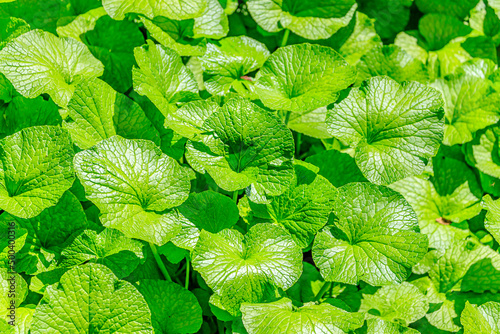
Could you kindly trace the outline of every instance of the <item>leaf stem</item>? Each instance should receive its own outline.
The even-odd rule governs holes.
[[[285,125],[288,125],[289,120],[291,115],[291,111],[287,111],[285,118]]]
[[[285,29],[285,31],[282,39],[281,44],[280,46],[282,47],[286,46],[290,32],[290,30],[289,29]]]
[[[233,192],[233,199],[234,203],[238,204],[237,203],[238,196],[238,192],[237,190]]]
[[[190,271],[190,260],[188,255],[186,258],[186,270],[185,287],[187,289],[189,289]]]
[[[297,132],[296,150],[296,156],[299,157],[300,153],[301,140],[301,136],[302,134]]]
[[[325,282],[325,283],[320,290],[316,296],[315,295],[314,301],[319,301],[330,287],[332,284],[332,282]]]
[[[159,254],[158,253],[156,246],[152,243],[150,242],[149,244],[156,261],[165,279],[166,280],[171,282],[172,280]]]
[[[217,322],[218,332],[220,334],[224,334],[225,332],[224,327],[225,327],[223,323],[218,319],[217,318]]]

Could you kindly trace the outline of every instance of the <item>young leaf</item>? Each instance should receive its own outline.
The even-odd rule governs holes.
[[[214,95],[227,94],[232,88],[240,93],[245,92],[244,85],[248,80],[244,77],[249,73],[258,69],[262,66],[269,56],[269,52],[264,44],[246,36],[239,36],[235,37],[229,37],[219,41],[220,46],[211,43],[207,44],[207,52],[200,58],[204,74],[204,84],[208,92]]]
[[[65,118],[63,125],[70,133],[76,145],[83,149],[87,149],[95,145],[104,139],[109,138],[117,134],[127,138],[135,138],[148,139],[158,144],[160,141],[159,135],[139,105],[124,95],[118,93],[106,83],[99,79],[95,78],[82,82],[76,86],[75,91],[65,111]]]
[[[272,109],[290,111],[300,113],[319,108],[335,102],[338,97],[338,92],[346,88],[354,82],[356,75],[355,69],[351,66],[334,50],[330,48],[306,43],[280,48],[271,55],[257,74],[255,86],[258,96],[266,106]]]
[[[410,273],[411,267],[420,261],[426,253],[428,244],[427,237],[417,232],[418,226],[416,215],[410,206],[402,196],[388,188],[367,183],[350,183],[339,188],[335,201],[333,212],[338,218],[329,226],[317,234],[312,250],[313,259],[325,280],[355,284],[362,280],[372,285],[387,285],[391,283],[399,283],[405,280]]]
[[[278,2],[270,0],[252,0],[248,2],[248,9],[254,20],[265,30],[271,32],[277,32],[283,28],[288,29],[296,34],[308,39],[316,40],[329,38],[333,34],[341,28],[346,26],[352,18],[357,7],[355,1],[351,0],[339,0],[307,1],[293,0]]]
[[[164,115],[168,114],[170,108],[169,104],[181,101],[185,102],[194,99],[198,96],[198,85],[191,71],[184,66],[180,57],[175,51],[153,43],[149,40],[146,46],[135,48],[134,53],[139,68],[133,68],[132,72],[135,91],[141,95],[147,96]]]
[[[35,217],[45,209],[56,204],[66,190],[70,188],[74,180],[74,174],[72,162],[74,153],[68,132],[60,127],[50,126],[36,126],[25,129],[5,138],[0,141],[0,183],[0,208],[15,216],[27,218]]]
[[[116,276],[121,279],[131,274],[136,267],[144,258],[142,251],[143,244],[139,241],[127,238],[122,233],[117,230],[111,229],[106,229],[100,233],[90,230],[85,230],[74,239],[72,243],[65,248],[61,253],[62,257],[57,266],[66,267],[73,267],[85,263],[97,263],[102,264],[111,269]]]
[[[103,65],[94,57],[83,43],[70,38],[59,38],[50,33],[40,30],[33,30],[18,37],[8,45],[0,51],[0,70],[9,80],[20,94],[29,98],[34,98],[43,93],[48,93],[61,108],[66,106],[73,93],[75,84],[84,79],[101,76],[104,69]]]
[[[144,140],[130,140],[115,136],[101,142],[89,149],[78,153],[75,157],[74,161],[76,172],[85,189],[86,195],[99,209],[101,213],[100,219],[104,226],[117,229],[124,233],[127,237],[136,238],[161,245],[165,244],[180,231],[180,225],[175,212],[164,211],[181,204],[187,199],[190,187],[188,172],[173,159],[165,155],[152,142]]]
[[[438,91],[416,82],[406,82],[401,85],[389,77],[375,77],[367,80],[360,88],[352,89],[348,97],[334,106],[327,115],[327,121],[330,133],[335,137],[351,146],[355,151],[354,156],[357,164],[365,177],[371,182],[378,184],[389,184],[409,176],[421,174],[425,166],[425,159],[429,159],[436,154],[443,137],[443,120],[441,116],[443,101]]]
[[[491,61],[480,59],[463,64],[464,65],[456,70],[455,74],[435,81],[432,86],[442,92],[445,102],[444,106],[445,112],[446,123],[443,143],[450,146],[456,144],[462,144],[471,141],[475,132],[495,123],[500,120],[500,93],[496,91],[494,71],[496,66]]]
[[[332,200],[335,196],[336,190],[325,178],[315,173],[311,168],[313,166],[305,163],[295,164],[295,170],[296,176],[294,182],[290,185],[289,189],[279,196],[272,198],[270,204],[258,204],[248,201],[247,216],[248,223],[253,224],[257,222],[264,222],[277,224],[285,228],[291,235],[299,247],[305,248],[310,244],[316,234],[327,222],[333,206]]]
[[[467,302],[461,318],[461,322],[464,327],[464,334],[496,334],[500,333],[500,303],[494,302],[488,302],[482,305],[478,306],[473,305]]]
[[[326,303],[318,305],[311,303],[307,303],[303,306],[299,308],[295,308],[290,299],[284,298],[275,302],[269,303],[244,303],[241,308],[243,315],[243,323],[249,334],[293,334],[297,333],[308,334],[320,333],[331,334],[349,333],[362,326],[364,321],[364,313],[350,313]]]
[[[273,114],[242,98],[232,98],[224,106],[210,115],[203,124],[203,128],[209,133],[200,141],[189,141],[186,147],[188,160],[191,165],[200,172],[206,170],[215,181],[219,187],[227,191],[235,191],[251,186],[250,192],[252,196],[260,197],[281,195],[288,187],[293,180],[293,167],[292,160],[294,149],[292,134],[280,120]]]
[[[31,333],[35,334],[65,332],[83,333],[98,332],[113,332],[147,334],[153,333],[153,328],[151,322],[151,313],[142,295],[130,283],[118,280],[111,270],[100,264],[89,263],[72,269],[63,275],[59,283],[47,287],[43,300],[36,308],[31,329]],[[67,311],[72,309],[71,316]]]
[[[111,18],[118,20],[122,20],[125,18],[125,14],[132,13],[142,14],[149,18],[153,18],[157,16],[163,16],[177,20],[189,19],[200,16],[207,6],[207,0],[192,0],[188,1],[168,0],[103,0],[102,2],[104,8]]]
[[[244,302],[258,303],[270,298],[278,287],[285,290],[292,286],[299,278],[302,270],[302,254],[300,249],[286,231],[279,227],[267,224],[259,224],[252,227],[245,236],[234,230],[227,229],[215,234],[204,231],[201,231],[199,240],[192,254],[192,267],[200,273],[209,287],[220,296],[222,304],[226,310],[235,316],[239,314],[240,305]]]
[[[175,283],[159,280],[146,279],[138,282],[137,288],[146,301],[152,314],[152,323],[156,334],[162,334],[177,333],[181,334],[188,333],[196,333],[200,328],[203,321],[201,308],[195,296],[188,290]]]

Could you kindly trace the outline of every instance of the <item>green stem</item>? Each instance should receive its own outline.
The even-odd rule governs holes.
[[[300,154],[301,138],[301,133],[297,133],[296,150],[296,155],[298,158]]]
[[[282,47],[286,46],[290,32],[290,30],[289,29],[285,29],[284,35],[283,36],[282,41],[280,46]]]
[[[165,280],[169,281],[173,281],[172,280],[162,260],[161,259],[160,255],[159,255],[155,245],[154,244],[150,242],[149,244],[156,261],[165,279]]]
[[[233,192],[233,199],[234,203],[238,204],[237,203],[238,196],[238,192],[237,190]]]
[[[325,283],[320,290],[316,296],[315,295],[314,301],[319,301],[330,287],[332,283],[333,282],[325,282]]]
[[[285,125],[288,125],[289,120],[291,115],[291,111],[287,111],[285,118]]]
[[[224,324],[222,323],[223,322],[217,319],[217,323],[218,331],[219,334],[223,334],[225,333],[224,328]]]
[[[187,289],[189,288],[190,272],[190,262],[189,257],[186,257],[186,271],[185,288]]]

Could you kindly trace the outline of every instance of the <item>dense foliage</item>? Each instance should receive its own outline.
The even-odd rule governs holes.
[[[500,44],[500,0],[104,0],[0,0],[0,334],[99,333],[369,334],[422,333],[500,334],[500,130],[500,73],[496,49]]]

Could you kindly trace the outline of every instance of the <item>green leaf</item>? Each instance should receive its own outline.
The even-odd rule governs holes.
[[[384,285],[403,282],[409,275],[412,267],[421,260],[427,251],[428,242],[426,236],[417,232],[418,226],[416,215],[410,206],[402,196],[388,188],[367,183],[350,183],[339,188],[335,201],[333,212],[337,218],[333,224],[317,234],[312,250],[313,259],[325,280],[353,284],[357,284],[361,280],[373,285]]]
[[[280,120],[273,114],[242,98],[232,98],[224,106],[211,114],[203,124],[203,128],[211,131],[203,137],[202,141],[189,141],[186,147],[188,160],[192,167],[202,173],[205,169],[215,181],[219,187],[227,191],[234,191],[248,187],[248,191],[253,198],[261,198],[267,196],[276,196],[281,194],[288,188],[293,178],[293,167],[292,160],[294,149],[292,134]]]
[[[301,133],[314,138],[325,139],[332,138],[332,135],[329,133],[326,125],[327,109],[326,107],[321,107],[316,109],[309,111],[301,113],[294,113],[290,115],[288,124],[286,125],[292,130]]]
[[[13,219],[19,227],[27,230],[28,234],[26,238],[24,247],[17,255],[17,263],[16,270],[19,272],[25,272],[30,275],[50,269],[54,264],[52,261],[62,250],[64,246],[71,242],[76,234],[88,227],[88,223],[83,209],[79,201],[71,192],[67,191],[62,196],[57,205],[49,207],[44,210],[37,216],[27,219],[15,218]]]
[[[363,175],[356,164],[354,159],[347,154],[336,150],[328,150],[318,154],[307,157],[305,161],[319,167],[319,171],[318,174],[324,177],[335,187],[339,187],[352,182],[367,182],[366,178]],[[335,169],[330,167],[335,166]]]
[[[65,25],[61,25],[57,27],[57,34],[61,37],[71,37],[81,42],[83,42],[80,37],[83,34],[94,29],[98,20],[103,16],[108,15],[102,6],[91,10],[74,18],[75,19]]]
[[[65,332],[82,333],[97,333],[114,332],[143,334],[148,333],[153,333],[151,322],[151,314],[144,298],[130,283],[118,280],[111,270],[102,265],[90,263],[85,265],[76,267],[63,275],[59,283],[47,287],[43,300],[37,307],[33,319],[31,330],[33,334]],[[72,310],[71,315],[68,314],[68,310]]]
[[[469,21],[471,28],[480,32],[486,36],[490,37],[493,42],[498,45],[500,41],[500,20],[492,7],[490,7],[489,3],[483,0],[482,0],[477,3],[474,9],[471,10],[470,13]],[[488,2],[496,3],[496,1],[490,1]]]
[[[232,88],[238,92],[249,82],[245,75],[260,68],[271,54],[263,43],[246,36],[238,36],[236,37],[228,37],[219,41],[219,46],[211,43],[207,43],[207,52],[200,58],[204,74],[204,84],[208,92],[214,95],[227,94]]]
[[[100,220],[104,226],[117,229],[130,238],[136,238],[161,245],[165,244],[180,231],[180,224],[177,220],[177,213],[164,211],[181,204],[187,199],[190,187],[188,172],[173,159],[165,155],[152,142],[144,140],[129,140],[118,136],[114,136],[99,143],[86,151],[80,152],[75,156],[75,167],[77,174],[85,189],[86,195],[99,209],[101,213]]]
[[[287,290],[286,295],[293,300],[305,303],[313,301],[324,285],[329,283],[324,281],[319,272],[314,265],[307,262],[303,262],[303,271],[301,276],[297,282],[293,286]]]
[[[410,19],[410,7],[413,1],[411,0],[359,0],[359,11],[364,13],[370,17],[375,19],[375,27],[377,32],[383,40],[391,40],[399,32],[405,29]]]
[[[464,334],[496,334],[500,333],[500,303],[496,302],[489,302],[479,306],[475,306],[467,302],[461,318],[461,322],[464,327]]]
[[[415,286],[407,282],[402,282],[404,283],[385,286],[380,289],[373,295],[363,295],[363,299],[361,303],[360,312],[368,312],[367,317],[372,318],[378,318],[405,326],[425,316],[429,308],[429,304],[425,295]],[[372,310],[377,310],[376,316],[371,314]]]
[[[101,141],[117,134],[127,138],[133,138],[148,139],[158,144],[160,141],[159,134],[148,119],[139,105],[124,95],[118,93],[106,83],[96,78],[82,82],[75,87],[75,91],[65,111],[65,117],[63,125],[70,133],[72,138],[76,145],[82,149],[86,149],[97,144]]]
[[[339,96],[338,92],[352,84],[356,78],[355,69],[346,62],[337,52],[330,48],[306,43],[284,47],[279,49],[271,55],[257,74],[255,85],[258,96],[267,107],[277,110],[285,110],[299,113],[325,106],[336,101]]]
[[[500,200],[494,200],[487,194],[483,199],[482,206],[483,204],[483,208],[487,210],[486,217],[484,223],[486,230],[491,233],[494,238],[500,243]]]
[[[203,321],[201,308],[196,298],[193,293],[177,284],[165,281],[145,279],[138,282],[137,288],[144,297],[151,311],[153,327],[156,334],[182,333],[196,333],[200,328]]]
[[[37,126],[24,129],[0,141],[0,191],[1,208],[13,215],[23,218],[35,217],[45,209],[56,204],[66,190],[70,188],[74,180],[72,161],[74,153],[69,134],[61,128],[53,126]]]
[[[429,246],[438,249],[443,250],[450,246],[450,242],[454,239],[463,239],[469,234],[469,230],[462,230],[449,224],[451,223],[458,223],[474,217],[481,211],[480,200],[470,190],[468,181],[459,186],[450,195],[440,196],[432,182],[418,177],[412,177],[403,180],[391,185],[391,188],[401,193],[410,204],[417,214],[421,233],[426,234],[429,238]]]
[[[417,81],[423,83],[429,82],[429,77],[427,69],[421,61],[412,57],[399,47],[395,45],[387,45],[375,47],[365,54],[357,65],[358,74],[356,81],[356,85],[360,85],[364,80],[374,76],[386,75],[400,83],[407,81]]]
[[[302,254],[301,250],[286,231],[277,226],[266,224],[259,224],[250,228],[245,236],[234,230],[227,229],[215,234],[204,231],[201,231],[199,240],[192,254],[192,264],[194,269],[200,273],[209,287],[220,296],[221,302],[225,309],[233,315],[238,315],[241,303],[246,302],[261,302],[273,296],[275,288],[289,289],[299,278],[302,270]]]
[[[416,82],[405,82],[401,84],[387,77],[376,77],[366,80],[361,87],[352,89],[348,97],[333,107],[326,116],[329,130],[333,136],[354,148],[354,156],[357,164],[365,177],[371,182],[378,184],[389,184],[409,176],[421,174],[425,166],[425,160],[435,155],[442,139],[443,133],[443,120],[441,116],[443,101],[438,91]]]
[[[478,1],[476,0],[414,0],[419,10],[424,13],[440,13],[449,15],[453,15],[459,19],[463,19],[468,16],[470,11],[474,8]]]
[[[472,153],[474,166],[482,172],[488,175],[496,178],[500,178],[500,168],[498,156],[498,137],[500,137],[500,128],[496,126],[488,128],[484,131],[477,133],[476,138],[466,146],[472,149]],[[498,116],[500,116],[499,112]]]
[[[134,52],[134,48],[144,44],[144,37],[139,29],[139,25],[130,21],[116,21],[107,16],[103,16],[96,21],[94,29],[87,31],[82,37],[82,41],[87,44],[93,55],[103,63],[104,67],[104,72],[101,78],[108,83],[119,92],[124,93],[132,86],[132,78],[131,71],[134,64],[135,66]]]
[[[429,51],[434,51],[439,50],[446,46],[449,42],[458,37],[465,36],[470,33],[472,29],[464,24],[458,19],[451,16],[440,14],[426,14],[419,21],[419,31],[423,38],[421,41],[425,48]]]
[[[382,333],[387,334],[419,334],[420,332],[414,329],[405,327],[398,324],[382,320],[383,319],[367,319],[367,334],[378,334]]]
[[[10,307],[11,309],[11,302],[14,302],[15,308],[18,308],[25,299],[28,292],[28,287],[26,282],[22,276],[8,269],[0,268],[0,320],[12,320],[7,316],[11,314]],[[12,298],[11,294],[14,294],[15,298]]]
[[[92,55],[84,44],[70,38],[59,38],[47,32],[40,30],[33,30],[18,37],[0,51],[0,70],[9,80],[20,94],[29,98],[34,98],[43,93],[49,94],[56,103],[62,107],[66,106],[73,93],[75,84],[82,80],[97,77],[103,74],[103,65]]]
[[[30,30],[30,26],[22,19],[13,17],[7,18],[0,18],[0,50],[6,46],[10,41],[23,34]]]
[[[302,248],[306,248],[312,241],[317,232],[326,224],[333,206],[332,200],[335,196],[336,190],[325,178],[315,173],[311,168],[313,166],[305,163],[295,164],[295,179],[288,189],[282,195],[272,198],[270,204],[257,204],[250,201],[248,203],[247,219],[250,224],[258,222],[263,222],[276,224],[282,226],[289,232],[296,243]]]
[[[205,121],[215,112],[220,110],[219,105],[214,99],[209,99],[205,100],[199,100],[187,102],[181,107],[177,109],[173,108],[165,117],[165,124],[180,135],[189,139],[197,139],[197,137],[203,134],[208,130],[204,126]]]
[[[276,32],[282,29],[288,29],[296,34],[308,39],[316,40],[328,38],[341,28],[347,26],[354,14],[357,6],[354,0],[333,0],[311,1],[290,0],[277,2],[269,0],[250,0],[248,3],[248,9],[253,19],[257,22],[260,27],[269,32]]]
[[[171,240],[177,246],[189,250],[193,250],[198,240],[201,229],[213,233],[217,233],[225,229],[233,227],[237,222],[239,218],[238,209],[235,203],[228,197],[210,190],[199,193],[192,193],[186,201],[180,206],[177,209],[182,217],[185,217],[181,221],[182,229],[178,235]]]
[[[139,241],[127,238],[122,233],[117,230],[111,229],[106,229],[100,233],[90,230],[86,230],[76,237],[74,241],[61,252],[62,257],[57,266],[68,267],[73,267],[85,263],[97,263],[102,264],[111,269],[116,276],[121,279],[131,274],[136,267],[144,258],[142,251],[143,244]]]
[[[15,318],[16,318],[14,326],[10,324],[2,319],[0,319],[0,329],[2,333],[11,334],[28,334],[30,329],[32,320],[35,310],[35,305],[25,305],[25,306],[17,308]],[[6,319],[10,321],[12,319]]]
[[[198,85],[191,71],[184,66],[180,57],[175,51],[153,43],[150,40],[146,46],[135,48],[134,53],[139,68],[134,67],[132,71],[134,86],[134,90],[141,95],[147,96],[163,114],[167,114],[170,108],[169,103],[184,102],[197,99],[198,93]]]
[[[225,13],[218,0],[206,0],[207,5],[202,15],[198,17],[194,18],[193,33],[193,38],[208,38],[219,39],[224,37],[228,34],[229,28],[228,24],[228,19]]]
[[[164,16],[171,19],[180,20],[194,18],[200,16],[207,6],[207,1],[203,0],[192,0],[188,1],[170,0],[103,0],[103,6],[110,17],[116,20],[122,20],[125,18],[125,14],[132,13],[142,14],[149,18],[153,18],[157,16]]]
[[[455,74],[435,81],[432,86],[441,91],[445,102],[444,108],[446,121],[444,138],[443,143],[450,146],[456,144],[462,144],[471,141],[475,132],[488,126],[494,124],[500,120],[500,95],[495,88],[495,82],[489,78],[494,72],[496,67],[493,62],[486,60],[478,59],[467,63],[456,70]]]
[[[15,220],[9,215],[4,214],[0,216],[0,268],[9,268],[9,260],[13,254],[17,253],[21,250],[25,243],[26,238],[28,234],[28,231],[15,222]]]
[[[40,96],[36,98],[32,99],[25,98],[21,96],[14,96],[7,106],[4,112],[5,125],[6,135],[11,135],[25,128],[40,125],[54,125],[58,126],[61,124],[62,120],[59,114],[57,105],[52,100],[46,101]]]
[[[350,313],[329,304],[324,304],[316,305],[313,303],[307,303],[303,306],[299,308],[295,308],[290,299],[284,298],[275,302],[269,303],[244,303],[241,308],[243,315],[243,323],[249,334],[272,334],[315,333],[334,334],[347,333],[361,327],[364,321],[364,314],[360,313]]]

